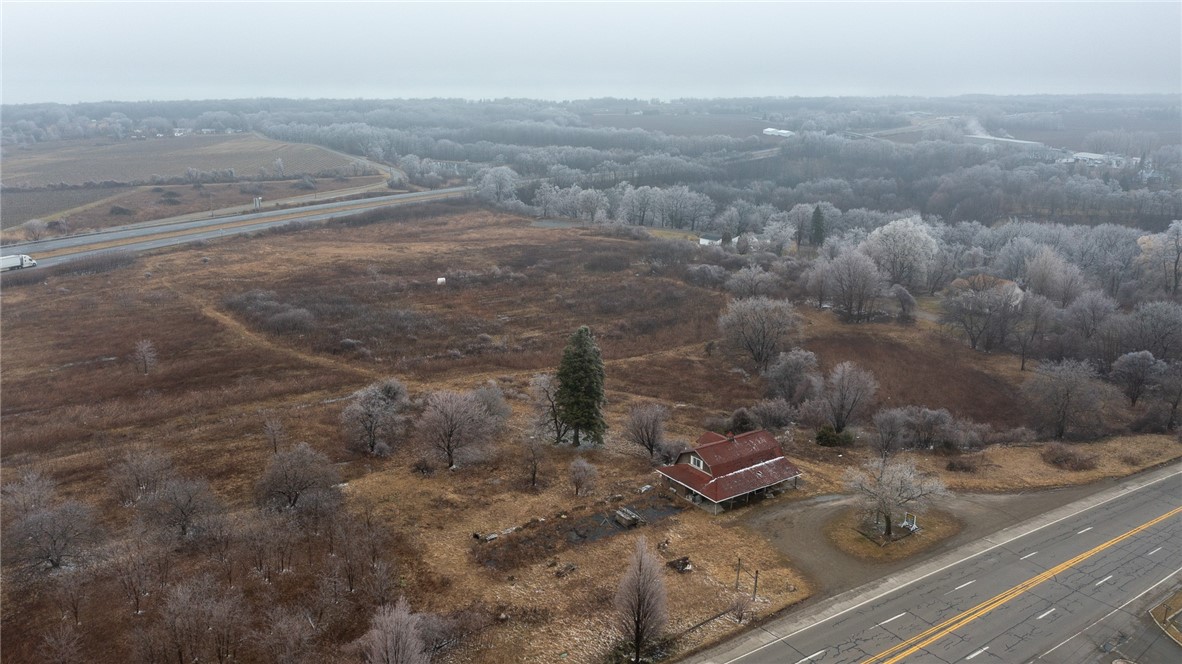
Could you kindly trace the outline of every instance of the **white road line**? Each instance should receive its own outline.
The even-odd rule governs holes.
[[[1037,616],[1036,620],[1040,620],[1044,618],[1052,613],[1057,609],[1053,608],[1052,608]]]
[[[1082,634],[1092,627],[1102,622],[1130,604],[1182,572],[1182,566],[1176,570],[1168,574],[1156,583],[1124,603],[1101,618],[1060,643],[1051,649],[1040,655],[1038,659],[1045,657],[1055,650]]]
[[[1021,557],[1019,560],[1024,560],[1037,554],[1038,552],[1037,550],[1026,555]]]
[[[1182,469],[1155,479],[1141,485],[1124,489],[1111,496],[1096,503],[1080,509],[994,544],[913,579],[891,588],[828,616],[814,620],[813,622],[790,633],[776,638],[749,651],[719,664],[732,664],[740,659],[754,654],[803,632],[869,604],[917,583],[927,578],[1017,540],[1031,535],[1083,513],[1170,479],[1182,475]]]
[[[974,652],[966,657],[966,660],[970,660],[988,650],[988,645]]]
[[[825,653],[828,650],[826,649],[813,654],[798,661],[796,664],[806,664],[810,663],[817,657]]]
[[[954,588],[953,590],[959,590],[972,584],[975,583],[975,579],[960,585]]]
[[[1085,533],[1095,528],[1090,526],[1076,533],[1078,534],[1076,535]]]
[[[1158,547],[1152,551],[1147,554],[1147,556],[1151,556],[1159,551],[1164,547]]]
[[[908,614],[904,612],[893,617],[883,621],[877,624],[876,627],[880,627],[901,617]]]
[[[1102,584],[1107,581],[1114,577],[1112,576],[1114,575],[1110,575],[1102,579],[1095,584],[1093,584],[1097,586]]]

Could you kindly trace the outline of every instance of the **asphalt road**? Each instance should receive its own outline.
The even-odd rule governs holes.
[[[49,266],[85,255],[112,250],[137,251],[261,230],[293,223],[315,222],[368,211],[376,208],[416,203],[466,195],[470,191],[466,186],[395,195],[358,200],[331,202],[290,209],[215,217],[188,215],[169,220],[161,220],[109,228],[102,231],[5,246],[4,254],[28,254],[37,259],[39,266]]]
[[[859,589],[814,610],[815,616],[787,616],[688,661],[704,664],[832,664],[850,662],[881,664],[898,662],[1063,663],[1113,662],[1120,654],[1140,664],[1175,664],[1182,661],[1182,649],[1146,622],[1144,614],[1152,603],[1182,584],[1182,468],[1173,466],[986,539],[969,551],[961,551],[887,579],[873,587]]]

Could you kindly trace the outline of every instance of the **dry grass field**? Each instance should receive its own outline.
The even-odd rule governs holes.
[[[263,169],[271,169],[275,159],[282,159],[287,175],[316,174],[349,166],[354,160],[317,146],[276,141],[253,134],[197,135],[156,139],[115,141],[107,139],[92,139],[48,142],[5,151],[2,184],[6,187],[43,187],[60,183],[81,184],[88,182],[146,182],[155,175],[165,178],[183,177],[189,167],[205,171],[233,168],[239,176],[254,177]]]
[[[759,382],[733,370],[736,360],[710,347],[725,295],[683,283],[677,269],[654,270],[646,260],[652,243],[606,237],[590,229],[538,229],[522,218],[462,207],[448,213],[357,227],[333,226],[179,249],[140,258],[132,266],[96,275],[52,277],[47,282],[3,289],[2,475],[6,483],[35,468],[55,478],[62,493],[95,507],[109,543],[129,537],[133,511],[118,504],[107,485],[110,462],[132,448],[165,449],[184,475],[206,478],[231,513],[253,512],[253,487],[271,454],[261,430],[265,416],[281,418],[292,441],[305,441],[329,457],[342,475],[349,508],[390,530],[382,550],[396,568],[398,588],[418,611],[445,612],[474,607],[493,617],[492,623],[441,657],[443,662],[600,662],[611,648],[610,599],[634,538],[629,533],[587,540],[569,535],[575,524],[596,523],[619,504],[662,503],[660,494],[637,494],[658,477],[617,435],[630,404],[655,399],[671,409],[670,437],[693,439],[706,419],[759,399]],[[801,345],[819,353],[826,367],[849,358],[873,368],[883,386],[883,403],[923,403],[1009,427],[1021,416],[1011,394],[1021,377],[1012,358],[974,353],[927,326],[843,326],[823,312],[807,311]],[[488,462],[422,475],[411,468],[422,455],[413,436],[388,459],[361,458],[345,450],[338,424],[345,396],[390,375],[404,380],[414,397],[435,389],[469,389],[494,380],[514,411]],[[673,632],[678,634],[726,610],[732,601],[736,559],[761,571],[756,613],[765,616],[809,597],[809,585],[786,556],[728,515],[716,517],[666,501],[663,514],[637,530],[668,559],[689,556],[696,570],[689,574],[667,573]],[[539,490],[528,490],[519,442],[530,414],[525,393],[532,374],[555,369],[569,334],[583,323],[592,327],[606,361],[609,440],[601,450],[549,449]],[[1031,468],[1022,480],[1040,486],[1128,472],[1178,454],[1162,437],[1095,444],[1111,451],[1094,474],[1038,473],[1023,448],[989,450],[986,470],[967,479],[942,470],[943,458],[921,459],[958,489],[1006,489],[991,468]],[[100,566],[89,581],[84,640],[95,662],[128,662],[136,629],[159,609],[159,598],[149,596],[143,617],[125,610],[113,573]],[[44,628],[61,620],[50,585],[19,580],[6,571],[1,621],[4,662],[34,662]],[[310,552],[294,556],[290,571],[267,581],[241,563],[235,577],[252,611],[242,624],[262,631],[267,607],[292,605],[315,594],[319,577]],[[783,501],[840,489],[840,472],[864,454],[818,447],[799,431],[784,447],[806,473],[804,488],[770,500]],[[347,619],[321,643],[316,661],[355,661],[340,645],[358,637],[373,609],[360,593],[350,600]],[[600,467],[597,488],[588,496],[574,497],[565,470],[581,454]],[[675,646],[681,652],[741,629],[726,615],[682,635]],[[155,342],[160,365],[145,376],[127,358],[139,338]],[[183,549],[172,554],[178,575],[213,569],[206,551]],[[300,326],[279,325],[274,315],[307,310]],[[494,543],[476,543],[472,533],[506,533]],[[263,661],[257,645],[247,645],[240,660]],[[1134,448],[1138,464],[1123,458]],[[574,572],[556,576],[570,562]]]
[[[343,178],[315,178],[316,189],[312,191],[296,188],[297,181],[269,181],[220,184],[147,186],[67,190],[10,191],[3,194],[2,211],[3,229],[10,229],[32,218],[63,222],[68,232],[74,233],[210,210],[250,204],[255,196],[261,196],[267,201],[306,196],[310,198],[326,195],[330,192],[375,184],[384,181],[380,175]],[[93,192],[91,196],[82,195]]]
[[[96,188],[62,190],[10,191],[0,194],[0,227],[5,230],[19,225],[31,219],[49,217],[59,212],[92,205],[100,201],[117,197],[125,193],[128,189],[124,187],[102,187]]]

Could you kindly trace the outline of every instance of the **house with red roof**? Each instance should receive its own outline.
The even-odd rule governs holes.
[[[675,463],[657,469],[673,491],[710,512],[718,513],[752,497],[783,489],[790,480],[795,487],[801,471],[785,457],[779,443],[769,432],[760,430],[737,435],[724,435],[708,432],[698,438],[695,449],[681,453]]]

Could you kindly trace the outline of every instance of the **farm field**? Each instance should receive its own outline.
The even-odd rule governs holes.
[[[297,188],[294,181],[275,181],[194,185],[169,185],[66,190],[9,191],[3,194],[2,220],[5,231],[34,218],[40,218],[47,221],[66,221],[62,225],[71,233],[163,218],[214,209],[250,204],[255,196],[261,196],[268,201],[285,198],[306,196],[310,197],[339,190],[377,184],[383,181],[382,175],[344,178],[315,178],[316,189],[312,191]]]
[[[749,116],[714,114],[680,115],[668,114],[646,115],[608,114],[594,114],[583,116],[584,121],[594,127],[637,128],[674,135],[698,136],[725,135],[741,138],[761,135],[762,130],[769,126],[766,122]]]
[[[400,589],[419,612],[475,611],[493,619],[462,644],[440,655],[441,662],[597,662],[612,648],[610,601],[633,535],[579,536],[575,524],[597,524],[619,504],[647,505],[660,514],[636,530],[667,559],[688,556],[696,569],[688,575],[666,573],[677,653],[741,629],[728,615],[738,557],[761,574],[755,612],[763,617],[810,597],[810,585],[785,554],[729,514],[716,518],[641,487],[658,483],[649,463],[618,435],[630,406],[657,400],[670,410],[669,438],[693,441],[705,421],[761,399],[760,380],[734,368],[739,361],[720,348],[716,321],[727,300],[722,291],[685,284],[679,265],[655,266],[659,242],[621,239],[584,228],[532,228],[529,219],[469,207],[433,212],[404,211],[381,223],[266,234],[144,256],[124,269],[3,289],[2,480],[9,483],[31,468],[53,477],[62,494],[93,506],[109,543],[133,539],[133,510],[119,504],[108,486],[111,461],[134,449],[166,450],[181,474],[207,479],[234,519],[253,512],[255,485],[272,452],[261,427],[267,416],[282,420],[289,444],[302,441],[326,455],[340,473],[348,506],[388,533],[381,542]],[[825,368],[853,358],[879,376],[881,404],[923,403],[1005,427],[1022,424],[1014,390],[1023,379],[1014,356],[974,353],[928,324],[843,326],[827,312],[805,309],[799,344],[818,353]],[[387,460],[347,453],[338,422],[349,393],[388,376],[403,380],[414,398],[438,389],[467,390],[495,381],[513,411],[488,460],[449,470],[429,462],[416,435],[407,436]],[[584,323],[593,329],[606,363],[608,442],[602,449],[548,448],[538,490],[528,489],[521,441],[529,431],[528,384],[534,373],[554,371],[570,333]],[[245,543],[227,566],[253,612],[242,620],[253,629],[266,629],[266,608],[293,607],[324,590],[324,578],[304,546],[275,580],[258,576]],[[128,661],[140,617],[123,598],[115,571],[98,565],[89,597],[113,598],[82,606],[91,662]],[[8,577],[3,585],[4,662],[32,662],[40,642],[27,636],[61,619],[56,597],[45,585]],[[801,488],[768,500],[787,501],[840,490],[842,471],[866,458],[868,451],[819,448],[801,431],[783,438],[786,452],[806,472]],[[1037,466],[1027,447],[985,451],[999,472],[961,481],[933,457],[929,467],[956,487],[1001,491],[1006,469],[1024,467],[1024,479],[1050,485],[1095,478]],[[356,661],[341,645],[358,637],[373,608],[361,591],[338,602],[330,639],[319,645],[317,662]],[[1140,437],[1131,453],[1111,441],[1097,472],[1120,475],[1177,456],[1181,449],[1159,437]],[[177,572],[227,574],[210,551],[195,546],[167,552]],[[597,489],[575,497],[566,478],[569,464],[581,455],[600,468]],[[140,338],[154,341],[159,365],[146,375],[127,359]],[[247,645],[239,660],[264,661],[258,646]],[[496,541],[477,541],[472,534],[499,533]]]
[[[255,196],[261,196],[267,201],[297,197],[313,197],[339,190],[378,184],[385,180],[381,175],[344,178],[315,178],[316,189],[312,191],[296,188],[296,181],[273,181],[195,185],[170,185],[71,190],[10,191],[3,194],[3,229],[11,229],[34,217],[48,221],[64,221],[63,228],[72,233],[170,217],[196,212],[250,204]],[[89,197],[80,194],[100,191],[103,196]],[[16,211],[10,212],[10,204]]]
[[[1177,116],[1160,118],[1160,120],[1144,119],[1127,123],[1121,117],[1100,112],[1091,113],[1065,112],[1061,114],[1065,126],[1061,129],[1026,129],[1016,128],[1009,131],[1014,138],[1041,142],[1049,146],[1078,151],[1087,151],[1086,138],[1092,132],[1119,128],[1132,132],[1152,132],[1157,134],[1161,145],[1182,143],[1182,130],[1179,126]]]
[[[255,177],[264,169],[271,170],[276,159],[282,159],[287,175],[316,174],[347,168],[355,160],[314,145],[283,143],[253,134],[197,135],[144,140],[84,139],[41,143],[16,149],[5,149],[3,175],[0,183],[5,187],[43,187],[60,183],[73,184],[114,181],[122,183],[147,182],[154,176],[165,178],[183,178],[189,168],[205,171],[234,169],[239,176]]]

